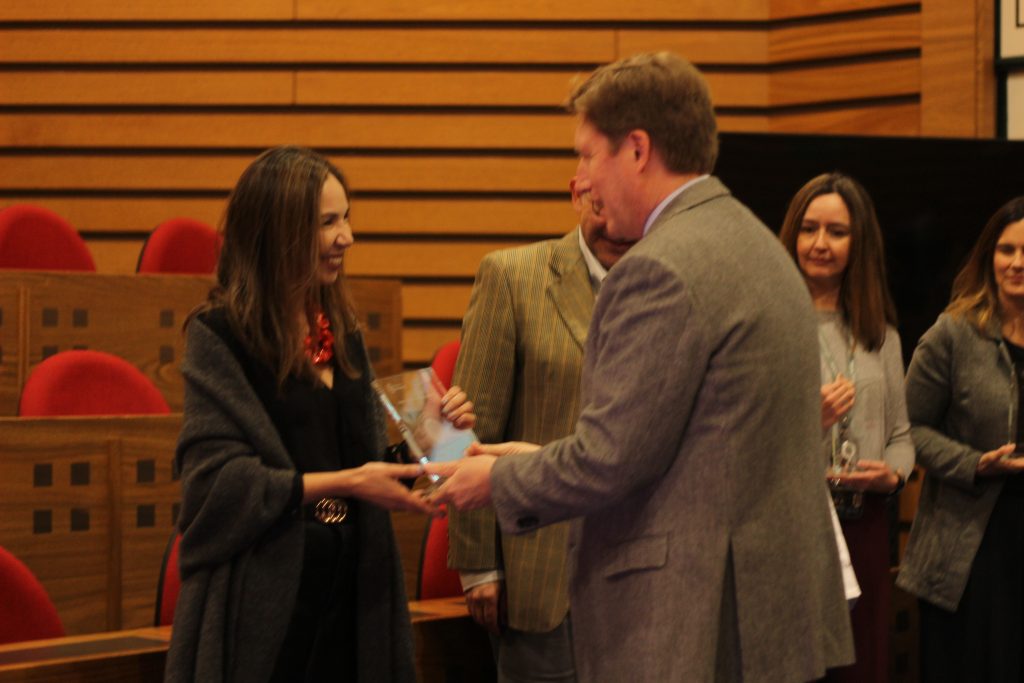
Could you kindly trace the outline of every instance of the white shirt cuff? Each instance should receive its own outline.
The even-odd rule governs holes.
[[[500,581],[504,579],[503,571],[499,570],[490,570],[479,572],[459,572],[460,581],[464,592],[479,585]]]

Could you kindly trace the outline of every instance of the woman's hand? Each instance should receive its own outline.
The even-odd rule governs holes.
[[[855,388],[853,383],[841,374],[832,382],[821,386],[822,406],[821,422],[823,430],[829,429],[847,414],[853,406],[855,397]]]
[[[830,470],[827,474],[828,481],[834,485],[859,491],[864,491],[887,494],[892,493],[899,487],[900,476],[883,461],[873,460],[861,460],[857,462],[856,470],[842,474],[836,474]]]
[[[424,513],[433,516],[441,514],[437,506],[428,501],[418,492],[411,491],[398,480],[416,478],[424,473],[423,466],[418,464],[399,464],[379,462],[370,462],[358,467],[329,472],[307,473],[303,475],[303,503],[309,503],[325,497],[353,497],[389,510],[404,510]]]
[[[1024,472],[1024,457],[1013,457],[1017,444],[1009,443],[994,450],[983,453],[976,469],[976,476],[992,476],[1014,474]]]
[[[473,412],[473,403],[469,401],[466,393],[459,386],[452,386],[444,395],[441,400],[441,414],[458,429],[469,429],[476,425],[476,416]]]

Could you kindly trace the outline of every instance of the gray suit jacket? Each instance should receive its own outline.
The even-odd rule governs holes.
[[[1006,480],[1003,476],[975,478],[976,470],[982,454],[1017,439],[1018,392],[1013,363],[1000,332],[1001,324],[995,320],[984,335],[965,321],[943,314],[919,341],[907,373],[907,403],[918,460],[926,471],[918,508],[897,582],[897,586],[951,612],[957,608],[967,583],[970,571],[993,509]]]
[[[686,190],[665,209],[647,236],[610,271],[597,300],[587,342],[583,379],[583,408],[574,434],[534,454],[498,459],[492,474],[494,504],[502,529],[515,533],[576,516],[570,540],[571,602],[578,673],[582,681],[802,681],[822,676],[826,667],[853,661],[852,640],[820,461],[820,398],[816,320],[803,279],[775,237],[713,177]]]
[[[594,300],[588,271],[579,246],[577,229],[562,238],[490,253],[481,262],[463,327],[462,344],[453,380],[473,399],[479,419],[475,431],[483,443],[516,440],[546,443],[572,433],[579,413],[579,390],[585,340]],[[465,571],[504,569],[509,626],[521,631],[549,632],[562,622],[568,610],[568,577],[566,565],[568,523],[554,524],[523,535],[499,535],[492,509],[463,513],[452,511],[449,525],[451,566]]]

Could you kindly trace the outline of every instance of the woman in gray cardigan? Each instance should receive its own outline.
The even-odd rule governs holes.
[[[228,202],[215,289],[187,323],[184,421],[176,455],[182,482],[180,565],[182,579],[166,673],[167,681],[289,681],[414,682],[410,624],[400,564],[387,509],[403,509],[435,514],[433,507],[398,481],[422,473],[422,466],[380,462],[385,450],[383,425],[370,384],[371,371],[342,276],[343,258],[352,241],[347,187],[341,172],[320,155],[302,148],[282,147],[266,151],[244,171]],[[447,396],[450,419],[458,426],[470,426],[474,419],[464,395],[455,388]]]
[[[897,585],[919,597],[922,681],[1024,681],[1024,459],[1014,446],[1022,443],[1020,412],[1021,373],[1024,369],[1024,196],[1004,205],[986,224],[966,264],[954,282],[950,305],[918,343],[907,376],[907,402],[919,461],[926,471],[921,497]]]
[[[891,591],[887,496],[900,489],[915,460],[903,390],[903,364],[894,306],[887,285],[881,232],[870,196],[856,180],[838,173],[818,175],[804,185],[791,201],[779,236],[799,266],[818,312],[822,380],[823,471],[827,472],[851,560],[862,594],[850,613],[856,649],[856,663],[829,671],[825,680],[884,683],[888,678],[888,627]]]

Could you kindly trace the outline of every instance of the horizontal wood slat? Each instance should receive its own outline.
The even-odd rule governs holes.
[[[557,235],[573,227],[577,221],[566,191],[566,199],[522,198],[486,198],[442,197],[438,198],[356,197],[353,204],[352,219],[357,241],[366,235],[405,234],[440,235]],[[78,230],[93,235],[107,233],[146,233],[162,221],[175,217],[189,217],[204,221],[212,226],[218,226],[227,198],[215,198],[63,197],[36,197],[16,194],[0,198],[0,208],[15,203],[32,203],[44,206],[63,216]]]
[[[770,99],[776,106],[815,103],[916,94],[920,92],[920,61],[915,58],[897,58],[864,63],[833,65],[782,71],[772,74]]]
[[[521,149],[571,149],[573,120],[568,114],[502,114],[316,113],[305,112],[283,113],[236,112],[214,113],[100,113],[0,113],[0,147],[23,148],[39,147],[188,148],[202,147],[225,148],[262,148],[289,142],[315,147],[392,149],[396,148]]]
[[[490,241],[462,240],[455,241],[401,240],[380,242],[363,239],[346,255],[346,273],[352,276],[389,277],[443,278],[455,277],[472,278],[483,256],[493,250],[527,244],[534,239]],[[86,239],[100,273],[130,273],[134,271],[144,238]]]
[[[803,18],[818,15],[849,12],[865,11],[903,6],[907,4],[907,0],[771,0],[770,14],[773,19]]]
[[[770,18],[770,0],[733,0],[727,3],[716,0],[650,0],[625,6],[618,0],[594,0],[590,2],[573,4],[544,0],[522,0],[512,3],[501,0],[477,0],[471,3],[460,0],[437,0],[428,3],[417,0],[378,0],[374,2],[338,2],[334,0],[296,0],[298,19],[360,20],[556,21],[635,20],[761,20]]]
[[[227,72],[205,71],[102,71],[62,71],[38,73],[30,71],[0,72],[0,85],[7,104],[35,106],[205,106],[248,105],[252,107],[282,106],[467,107],[509,108],[514,107],[545,107],[555,110],[558,117],[574,80],[584,72],[569,70],[551,72],[479,71],[457,73],[405,71],[263,71]],[[479,146],[483,135],[516,135],[521,139],[497,140],[486,144],[517,147],[530,140],[550,122],[526,111],[510,122],[509,114],[472,114],[483,124],[479,132],[464,131],[444,146]],[[768,73],[708,73],[707,77],[717,107],[768,107]],[[465,127],[465,115],[420,113],[402,116],[382,111],[371,116],[382,121],[381,133],[396,125],[395,135],[403,136],[402,127],[410,122],[450,137]],[[343,116],[364,127],[369,116],[334,112],[330,118]],[[146,114],[151,120],[175,115],[173,111],[158,111]],[[454,117],[457,125],[449,131],[437,126]],[[500,116],[492,125],[498,130],[489,130],[488,117]],[[314,117],[316,113],[296,112],[291,116]],[[361,146],[381,144],[358,140]]]
[[[920,127],[920,104],[912,103],[880,104],[869,106],[855,106],[835,109],[788,113],[773,117],[771,124],[772,132],[798,133],[799,132],[833,134],[878,135],[905,136],[918,134]]]
[[[780,27],[770,31],[768,40],[767,61],[771,63],[819,59],[828,59],[914,49],[921,48],[921,20],[918,11],[891,15],[857,17]]]
[[[294,26],[284,25],[273,28],[233,27],[127,28],[0,28],[0,63],[85,64],[108,63],[152,64],[161,63],[216,64],[312,63],[383,64],[578,64],[595,65],[615,59],[615,33],[612,29],[566,28],[551,30],[476,27],[436,28],[425,26],[407,28]]]
[[[0,20],[7,21],[141,20],[278,20],[293,18],[293,0],[218,0],[214,3],[207,0],[176,0],[172,2],[142,2],[134,0],[49,0],[40,3],[36,0],[5,0],[0,6]]]
[[[228,191],[254,156],[89,156],[33,155],[0,157],[0,188],[17,189],[92,190],[157,190]],[[445,191],[470,192],[550,192],[563,194],[576,166],[576,160],[568,156],[466,156],[440,155],[399,157],[337,156],[333,159],[348,177],[356,193],[370,191],[430,192]]]
[[[468,282],[464,284],[425,284],[405,283],[402,288],[403,314],[407,320],[442,320],[461,321],[469,302],[472,285]]]
[[[0,92],[4,93],[4,102],[9,105],[289,105],[294,102],[294,77],[290,72],[272,71],[225,72],[154,71],[142,72],[111,70],[100,72],[62,71],[52,72],[18,71],[0,73]]]
[[[403,345],[404,353],[403,360],[406,366],[424,366],[428,364],[439,347],[448,342],[459,339],[461,330],[459,323],[425,326],[408,326],[403,329]]]

